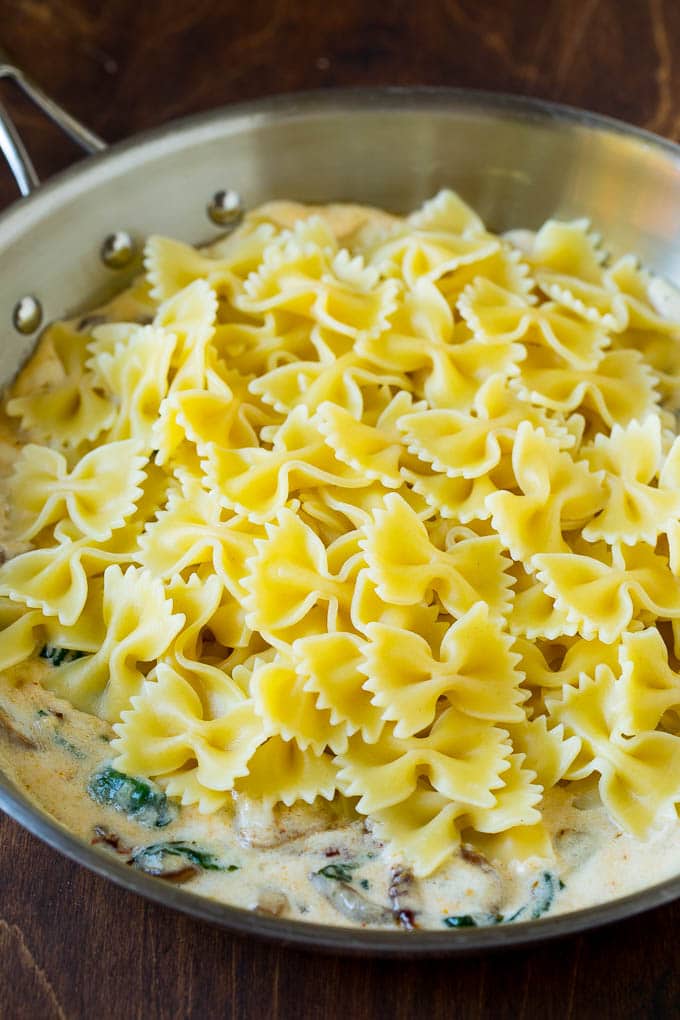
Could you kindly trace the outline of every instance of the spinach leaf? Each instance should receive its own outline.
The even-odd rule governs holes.
[[[85,652],[70,649],[66,649],[46,644],[41,650],[39,656],[50,662],[50,664],[56,667],[60,666],[65,663],[72,662],[84,656]]]
[[[456,915],[454,916],[448,916],[443,919],[443,922],[446,927],[455,928],[478,927],[477,923],[471,915]]]
[[[555,873],[547,872],[542,873],[531,889],[530,900],[512,915],[506,918],[507,921],[524,920],[531,920],[539,918],[549,910],[558,891],[564,888],[564,884]]]
[[[75,758],[79,760],[85,760],[87,756],[84,752],[70,741],[65,738],[59,733],[55,733],[53,739],[55,744],[72,755]]]
[[[181,873],[189,867],[199,870],[235,871],[239,868],[233,864],[225,865],[212,854],[191,843],[171,842],[154,844],[136,851],[132,856],[130,863],[141,870],[160,877],[171,877]]]
[[[145,825],[163,828],[175,819],[177,810],[168,800],[166,796],[156,785],[124,774],[107,765],[92,775],[87,788],[88,795],[98,803],[123,813]]]
[[[316,873],[329,879],[351,883],[352,879],[352,870],[358,866],[352,862],[336,862],[325,866]]]
[[[463,915],[454,915],[443,918],[443,923],[446,927],[451,928],[484,927],[494,925],[500,923],[504,920],[502,915],[494,914],[476,914],[474,915],[467,914]]]

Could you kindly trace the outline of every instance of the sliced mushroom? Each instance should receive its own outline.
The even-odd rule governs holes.
[[[93,828],[93,837],[91,840],[91,845],[103,844],[111,848],[117,853],[128,857],[132,852],[132,848],[124,843],[120,835],[110,830],[103,826],[98,825]]]
[[[0,708],[0,725],[5,731],[9,739],[27,748],[34,750],[38,750],[38,744],[19,728],[16,722],[4,709]]]
[[[573,870],[583,865],[596,851],[601,840],[595,832],[570,828],[563,828],[555,835],[555,846],[564,869]]]
[[[341,914],[348,919],[359,924],[390,924],[394,919],[393,911],[367,899],[356,890],[346,883],[335,879],[330,879],[318,873],[309,875],[311,882],[320,894]]]
[[[289,808],[283,807],[272,808],[252,799],[241,795],[235,798],[235,827],[240,840],[245,846],[265,849],[280,846],[306,835],[329,828],[334,820],[331,811],[327,806],[313,808],[304,803],[296,804]]]
[[[178,884],[182,884],[196,877],[201,871],[201,867],[188,859],[183,855],[169,852],[164,847],[152,847],[141,849],[134,853],[129,862],[133,867],[155,877]]]
[[[289,901],[287,896],[282,891],[274,889],[262,889],[258,892],[256,900],[251,909],[258,913],[276,917],[280,916],[289,907]]]

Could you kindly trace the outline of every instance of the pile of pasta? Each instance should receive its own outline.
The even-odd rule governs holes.
[[[536,234],[498,237],[453,193],[445,190],[405,219],[358,209],[265,206],[251,214],[236,232],[204,252],[161,236],[148,239],[143,277],[108,316],[52,325],[5,403],[23,444],[6,483],[10,508],[7,531],[20,550],[0,568],[0,668],[16,667],[50,643],[81,654],[44,672],[44,684],[78,708],[113,723],[116,768],[156,779],[172,797],[210,813],[243,796],[270,806],[345,796],[388,848],[426,876],[452,856],[463,840],[500,859],[553,853],[541,810],[550,789],[591,778],[613,823],[641,839],[676,814],[680,785],[680,449],[672,410],[680,391],[679,325],[656,310],[649,277],[631,257],[609,259],[586,221],[548,221]]]

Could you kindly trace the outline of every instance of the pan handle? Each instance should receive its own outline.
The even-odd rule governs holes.
[[[87,152],[91,154],[104,150],[107,146],[104,141],[78,121],[39,87],[28,75],[9,60],[4,52],[0,51],[0,79],[6,78],[14,82],[31,101],[42,110],[45,115]],[[27,196],[38,187],[40,182],[30,157],[15,126],[4,108],[0,103],[0,149],[5,157],[22,196]]]

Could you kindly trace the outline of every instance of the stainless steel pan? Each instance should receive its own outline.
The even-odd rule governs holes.
[[[617,251],[632,250],[656,270],[680,284],[680,147],[657,137],[605,118],[527,99],[462,91],[395,88],[286,96],[233,107],[175,123],[97,153],[41,188],[8,120],[0,121],[0,144],[9,155],[23,192],[33,192],[0,217],[0,326],[2,338],[1,384],[9,380],[33,347],[39,323],[92,304],[93,296],[124,284],[136,265],[131,255],[153,231],[196,242],[211,240],[220,230],[206,213],[225,219],[241,201],[246,208],[275,197],[317,202],[337,200],[370,203],[398,211],[410,209],[444,185],[457,189],[495,230],[538,226],[547,216],[588,216]],[[669,901],[680,895],[680,877],[610,903],[571,914],[514,925],[446,932],[413,933],[349,930],[267,918],[205,899],[134,872],[75,838],[0,774],[0,807],[50,845],[129,890],[234,931],[332,951],[414,956],[469,952],[533,942],[603,924]],[[70,119],[64,126],[92,152],[104,147],[100,140]],[[19,77],[17,69],[0,64],[0,75]],[[227,202],[210,205],[218,192],[229,192]],[[63,112],[51,105],[47,112],[63,123]]]

